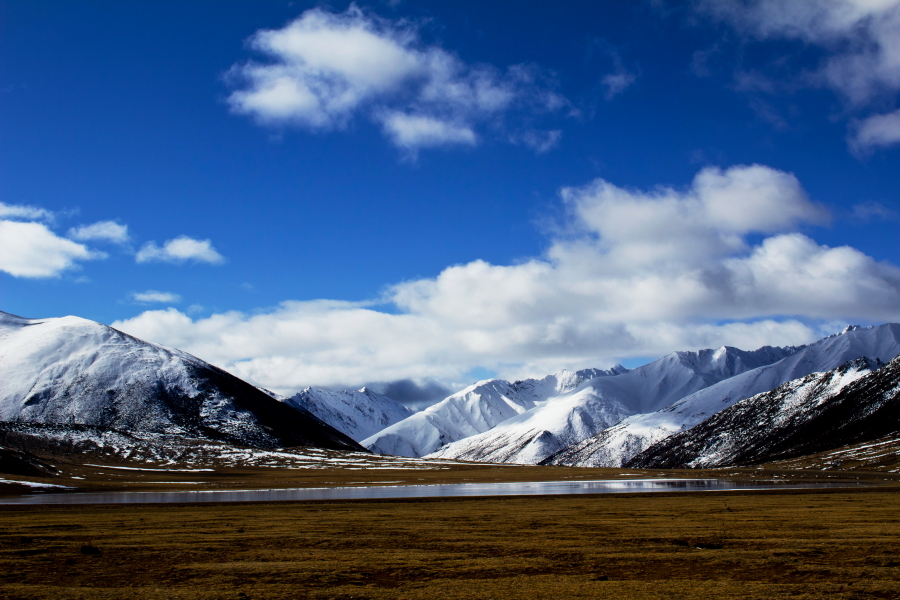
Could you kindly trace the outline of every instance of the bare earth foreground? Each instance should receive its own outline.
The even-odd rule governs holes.
[[[900,489],[887,482],[868,489],[657,494],[266,503],[75,506],[0,506],[0,598],[150,598],[154,599],[375,598],[441,599],[470,598],[900,598]]]

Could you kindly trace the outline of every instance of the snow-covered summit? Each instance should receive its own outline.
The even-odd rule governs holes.
[[[249,384],[185,352],[143,341],[99,323],[72,316],[48,319],[28,319],[0,312],[0,420],[65,425],[86,425],[128,431],[146,431],[203,437],[246,445],[265,447],[304,445],[341,449],[359,449],[354,442],[306,412],[285,406]]]
[[[395,423],[412,415],[413,411],[392,399],[364,387],[357,391],[329,391],[308,387],[293,396],[283,400],[286,404],[307,410],[323,421],[357,441],[362,440]]]

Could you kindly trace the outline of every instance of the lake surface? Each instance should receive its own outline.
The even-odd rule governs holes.
[[[636,479],[628,480],[567,481],[414,485],[251,490],[213,491],[70,493],[49,493],[0,498],[0,504],[93,504],[160,503],[243,502],[321,500],[429,498],[440,497],[600,494],[629,493],[788,489],[843,487],[854,487],[862,484],[844,483],[795,483],[787,481],[746,481],[715,479]]]

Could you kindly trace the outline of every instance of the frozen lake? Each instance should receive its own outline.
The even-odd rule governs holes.
[[[379,486],[213,491],[74,493],[49,493],[0,498],[0,504],[93,504],[160,503],[237,502],[419,498],[491,496],[555,495],[748,490],[825,488],[832,487],[852,487],[862,484],[844,483],[797,483],[786,481],[746,481],[719,479],[636,479],[626,480],[566,481]]]

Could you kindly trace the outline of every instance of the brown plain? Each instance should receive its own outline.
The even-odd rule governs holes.
[[[900,598],[900,490],[888,484],[873,489],[532,497],[366,501],[217,504],[0,507],[0,597],[14,599],[305,599],[403,599],[732,598]]]

